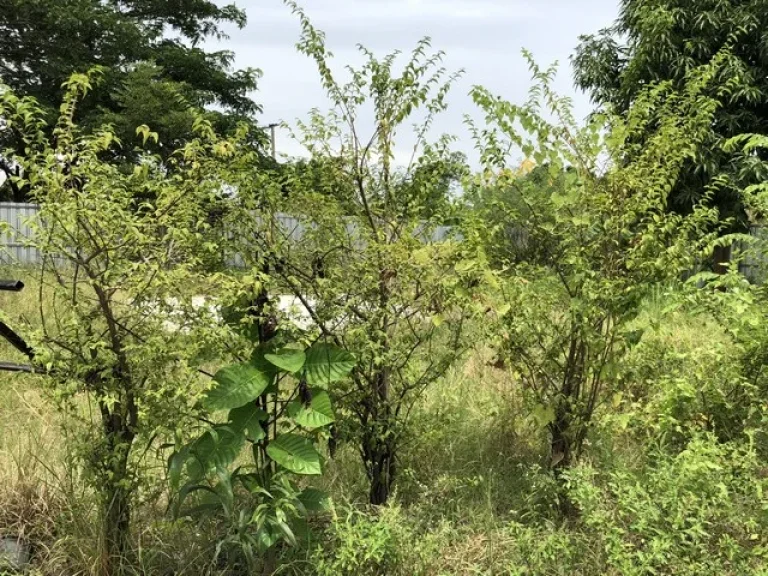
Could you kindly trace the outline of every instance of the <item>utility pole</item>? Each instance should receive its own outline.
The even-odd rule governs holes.
[[[273,159],[277,162],[276,147],[276,129],[278,125],[277,123],[272,123],[267,126],[270,128],[271,136],[271,151]]]

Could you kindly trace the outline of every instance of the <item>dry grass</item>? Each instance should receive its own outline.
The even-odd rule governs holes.
[[[552,489],[539,465],[546,461],[546,433],[528,417],[523,398],[511,374],[495,365],[491,351],[480,348],[431,388],[415,408],[403,451],[397,497],[418,534],[441,533],[429,574],[490,574],[506,563],[505,554],[517,555],[518,535],[508,527],[514,523],[546,522],[552,501]],[[55,409],[40,377],[0,373],[0,535],[12,535],[35,543],[35,567],[39,576],[95,575],[99,548],[97,506],[69,452],[71,423]],[[169,523],[159,502],[149,497],[136,511],[134,526],[138,573],[194,576],[223,573],[210,565],[215,527],[185,522]],[[693,319],[680,313],[667,317],[651,307],[638,322],[657,325],[652,336],[679,350],[691,350],[725,336],[707,319]],[[336,502],[362,502],[366,493],[365,478],[354,447],[347,444],[329,464],[325,476],[316,483],[330,491]],[[5,269],[0,277],[22,279],[28,286],[22,293],[0,293],[0,307],[9,323],[21,333],[36,328],[39,319],[37,283],[28,269]],[[0,342],[0,360],[23,362],[23,357],[4,342]],[[159,455],[152,455],[151,466],[163,468]]]

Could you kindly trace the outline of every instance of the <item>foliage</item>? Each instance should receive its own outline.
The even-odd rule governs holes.
[[[33,346],[20,373],[0,387],[0,537],[19,536],[33,544],[32,575],[161,574],[235,576],[240,574],[523,575],[768,574],[766,486],[767,290],[744,279],[735,261],[717,274],[698,271],[713,252],[734,244],[736,257],[764,249],[762,238],[730,234],[716,205],[721,191],[737,192],[751,215],[765,214],[766,183],[748,179],[766,172],[763,157],[768,140],[758,130],[725,139],[721,124],[753,79],[733,76],[749,46],[720,51],[675,79],[646,85],[582,127],[551,88],[554,71],[532,66],[535,83],[529,101],[517,107],[477,87],[471,93],[486,118],[469,126],[483,165],[473,174],[448,137],[431,137],[453,80],[424,40],[406,60],[362,50],[363,64],[346,70],[347,84],[336,82],[324,38],[291,2],[303,29],[299,49],[315,61],[333,109],[313,112],[295,130],[309,157],[266,169],[247,122],[223,139],[210,116],[186,106],[196,88],[178,84],[166,65],[141,59],[70,79],[58,123],[34,100],[0,87],[2,130],[24,149],[7,168],[41,206],[29,244],[44,257],[36,270],[5,269],[4,275],[29,283],[24,293],[0,294],[1,320],[21,330]],[[630,36],[634,54],[625,71],[668,52],[663,3],[627,3],[641,7],[633,18],[661,47]],[[158,15],[158,27],[169,18],[192,40],[197,20],[174,19],[188,7],[213,17],[198,41],[237,13],[195,0]],[[687,210],[668,210],[710,145],[720,162]],[[415,117],[417,147],[402,155],[398,135]],[[160,9],[158,2],[119,2],[121,18],[139,18],[133,8]],[[119,108],[100,109],[103,93],[93,87],[99,74]],[[119,4],[82,2],[103,16]],[[677,3],[672,15],[687,27],[688,6]],[[18,359],[21,350],[0,341],[0,355]],[[715,16],[729,15],[735,3],[719,3]],[[94,128],[96,111],[114,127]],[[117,35],[93,40],[106,51]],[[698,21],[705,29],[714,17],[705,10]],[[153,115],[157,132],[144,125],[144,113]],[[740,3],[744,15],[758,7]]]
[[[88,76],[74,76],[69,83],[61,117],[54,130],[54,148],[41,130],[43,112],[27,99],[20,99],[3,90],[0,114],[25,136],[30,145],[23,164],[24,184],[41,207],[31,244],[40,251],[39,282],[51,299],[51,306],[39,305],[40,331],[33,338],[32,366],[46,375],[61,406],[67,412],[82,394],[95,404],[99,413],[83,421],[84,437],[78,445],[88,471],[87,479],[101,498],[104,552],[101,563],[103,573],[111,573],[128,553],[131,501],[139,479],[133,448],[140,442],[152,443],[155,432],[177,422],[194,401],[198,387],[197,366],[220,349],[221,335],[206,310],[191,306],[192,290],[205,279],[200,263],[217,247],[206,241],[205,203],[219,192],[209,162],[222,160],[219,142],[213,140],[210,124],[200,121],[200,137],[168,160],[176,167],[171,177],[157,158],[147,153],[133,171],[125,172],[102,160],[103,154],[121,144],[109,129],[84,136],[74,122],[75,109],[92,85]],[[136,196],[149,194],[154,200],[137,203]],[[144,138],[155,136],[144,127]]]
[[[507,247],[506,221],[515,223],[525,233],[525,241],[548,252],[532,261],[511,260],[502,263],[506,281],[501,287],[504,303],[497,308],[502,317],[499,346],[517,378],[531,395],[533,414],[551,433],[551,466],[557,471],[569,467],[583,445],[595,411],[617,384],[616,368],[629,342],[628,323],[637,313],[642,298],[654,283],[674,278],[691,268],[706,247],[706,230],[716,215],[701,206],[688,218],[665,213],[667,198],[687,160],[694,156],[704,141],[717,104],[703,93],[720,69],[718,61],[692,74],[682,93],[665,84],[648,91],[632,110],[626,123],[614,118],[608,126],[596,122],[579,129],[571,114],[568,101],[559,98],[550,89],[553,70],[541,70],[531,63],[536,83],[526,106],[514,106],[477,87],[473,93],[494,131],[473,129],[485,163],[485,172],[474,180],[475,187],[514,191],[518,203],[494,203],[489,210],[504,211],[504,218],[492,214],[491,223],[500,221],[501,233],[484,233],[491,242],[486,250],[498,256],[515,252]],[[551,182],[559,182],[555,192],[546,196],[508,168],[507,150],[515,145],[549,171]],[[622,162],[627,150],[636,150],[632,134],[645,130],[649,121],[656,123],[653,134],[629,165]],[[554,125],[544,118],[544,112],[556,117]],[[597,163],[602,156],[610,161],[603,167]],[[649,110],[654,110],[654,120],[649,120]]]
[[[677,88],[682,87],[691,71],[708,63],[725,49],[729,51],[729,57],[720,71],[717,87],[731,85],[732,89],[716,113],[707,142],[686,164],[670,198],[670,208],[686,212],[699,202],[712,183],[727,173],[738,180],[734,185],[717,187],[709,201],[720,210],[721,220],[732,219],[736,229],[743,228],[747,221],[739,190],[744,185],[766,177],[756,164],[733,165],[730,155],[722,153],[721,146],[724,140],[745,132],[764,133],[768,128],[768,117],[765,112],[768,87],[766,80],[765,39],[762,31],[768,14],[765,4],[759,1],[733,2],[713,0],[659,1],[622,0],[620,15],[614,24],[597,35],[584,36],[574,58],[576,83],[597,103],[608,105],[625,115],[648,85],[669,81]],[[637,133],[636,138],[648,137],[648,133]]]
[[[231,4],[222,6],[207,0],[187,0],[173,3],[151,0],[108,1],[92,0],[11,0],[0,13],[0,81],[10,87],[17,95],[34,97],[45,112],[46,119],[53,125],[64,90],[63,85],[73,73],[85,73],[95,67],[101,68],[105,75],[78,107],[77,117],[82,126],[97,132],[104,123],[112,123],[116,135],[124,145],[118,156],[136,158],[135,146],[148,147],[136,135],[136,129],[150,121],[160,140],[151,149],[166,158],[185,142],[195,137],[193,126],[196,114],[190,107],[201,109],[216,105],[217,110],[205,114],[218,130],[234,130],[238,121],[252,122],[258,108],[248,94],[255,89],[259,71],[251,69],[232,71],[234,55],[227,51],[207,52],[199,45],[205,38],[223,38],[222,26],[229,24],[245,26],[245,13]],[[16,154],[25,153],[17,132],[4,130],[0,134],[0,146],[13,149]],[[11,187],[10,196],[17,201],[25,200],[26,191]],[[2,166],[7,175],[15,171],[7,156]]]
[[[395,479],[400,435],[413,403],[462,353],[468,344],[461,338],[465,321],[477,305],[470,299],[470,283],[480,273],[471,251],[451,237],[442,242],[434,242],[437,227],[446,222],[448,201],[443,197],[456,173],[457,156],[450,153],[448,137],[431,146],[425,139],[434,118],[445,106],[445,98],[453,77],[443,84],[445,71],[438,65],[443,54],[428,55],[429,41],[420,42],[398,76],[395,72],[396,53],[380,59],[361,47],[366,63],[352,71],[349,84],[338,84],[329,67],[329,57],[323,37],[293,3],[304,30],[298,49],[313,58],[334,108],[326,117],[315,111],[307,122],[300,122],[298,138],[313,160],[289,182],[287,198],[273,186],[268,194],[242,178],[233,182],[241,207],[234,220],[246,264],[273,277],[263,293],[292,294],[311,320],[309,329],[347,349],[354,350],[359,361],[350,386],[340,390],[346,415],[340,432],[357,444],[371,484],[370,501],[379,505],[388,499]],[[419,108],[428,115],[417,131],[417,147],[407,168],[395,167],[395,133]],[[363,109],[373,106],[373,123],[370,136],[364,136]],[[299,221],[293,230],[287,228],[278,213],[288,213]],[[319,177],[322,187],[313,187]]]
[[[572,494],[582,513],[582,520],[595,538],[600,540],[605,554],[606,572],[633,576],[664,573],[687,575],[762,574],[766,568],[766,538],[762,530],[766,522],[765,481],[759,472],[761,465],[753,446],[736,447],[720,443],[710,435],[698,435],[678,454],[650,453],[651,460],[640,475],[627,469],[603,473],[588,467],[575,470],[570,476]]]
[[[278,349],[274,339],[255,348],[249,361],[220,369],[214,376],[214,385],[202,400],[203,407],[211,411],[228,410],[227,421],[210,426],[204,433],[175,452],[168,461],[173,491],[179,492],[175,504],[177,516],[192,493],[204,492],[202,501],[187,514],[221,512],[231,531],[218,542],[217,551],[233,546],[243,554],[252,574],[258,564],[257,558],[264,558],[264,573],[269,574],[274,568],[268,560],[276,544],[283,541],[295,545],[297,522],[303,521],[309,512],[323,510],[327,496],[313,488],[300,489],[290,476],[309,476],[322,474],[322,458],[315,445],[336,417],[327,391],[329,386],[346,377],[356,363],[350,353],[319,341],[306,349],[291,343]],[[254,460],[248,465],[234,465],[246,445]],[[186,481],[180,486],[182,475]]]
[[[309,561],[312,566],[312,574],[319,576],[352,576],[358,574],[383,575],[411,574],[415,576],[423,573],[418,558],[418,552],[427,542],[418,542],[412,526],[403,520],[401,509],[389,506],[381,508],[376,514],[367,514],[355,509],[343,509],[341,517],[334,509],[334,521],[325,541],[312,550]]]
[[[711,434],[723,442],[740,441],[746,432],[758,429],[762,424],[762,400],[764,396],[759,378],[751,377],[747,368],[754,356],[754,348],[729,335],[718,322],[695,320],[695,325],[708,338],[689,341],[672,329],[646,326],[641,340],[625,357],[622,369],[622,380],[628,384],[614,399],[615,403],[633,407],[629,412],[621,412],[615,416],[617,425],[637,435],[641,443],[659,443],[673,451],[682,450],[692,438],[703,433]],[[666,324],[671,325],[684,315],[681,309],[686,300],[681,293],[671,301]],[[696,300],[702,299],[692,293],[687,296]],[[689,305],[691,312],[702,311]]]

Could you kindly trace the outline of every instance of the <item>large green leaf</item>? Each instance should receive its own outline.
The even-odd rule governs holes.
[[[296,434],[288,433],[279,436],[269,443],[267,450],[269,457],[281,466],[294,473],[302,475],[322,475],[321,458],[310,439]]]
[[[263,355],[265,359],[272,364],[285,372],[294,373],[298,372],[304,365],[306,357],[304,350],[285,348],[277,352]]]
[[[298,497],[299,500],[308,512],[322,512],[329,509],[330,505],[330,499],[327,493],[319,489],[308,487],[301,492]]]
[[[330,398],[328,393],[319,388],[311,389],[312,399],[309,405],[304,405],[300,402],[293,402],[289,408],[289,414],[294,420],[299,425],[310,430],[327,426],[335,421],[335,417]]]
[[[255,348],[252,353],[250,359],[250,364],[258,369],[268,376],[270,379],[279,373],[279,369],[273,364],[266,359],[267,355],[276,353],[272,347],[262,344]]]
[[[266,389],[270,382],[270,377],[251,363],[242,363],[226,367],[218,371],[214,376],[215,386],[207,394],[203,401],[203,406],[210,411],[238,408],[257,398]]]
[[[209,471],[216,468],[224,468],[232,464],[239,454],[245,440],[244,434],[234,429],[230,426],[216,426],[193,442],[189,447],[190,457],[187,464],[187,469],[190,476],[195,479],[201,478]]]
[[[345,350],[333,345],[324,343],[317,343],[307,350],[304,368],[307,383],[314,386],[325,386],[342,379],[348,375],[354,367],[356,362],[354,356]]]
[[[233,428],[246,434],[249,440],[256,442],[264,438],[265,434],[260,422],[268,420],[268,414],[253,402],[249,403],[241,407],[233,409],[229,412],[229,420]]]

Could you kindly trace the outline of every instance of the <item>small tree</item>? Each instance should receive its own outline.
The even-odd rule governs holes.
[[[206,281],[203,264],[218,247],[208,240],[205,206],[221,189],[212,168],[226,157],[233,144],[216,140],[207,122],[197,122],[198,138],[170,157],[172,172],[156,156],[142,155],[140,163],[124,171],[102,159],[120,143],[108,128],[83,137],[73,121],[77,104],[90,88],[90,76],[74,76],[67,85],[67,93],[55,131],[55,146],[49,146],[40,109],[30,100],[16,98],[11,92],[0,89],[0,115],[27,141],[27,155],[21,159],[21,176],[41,208],[31,243],[41,253],[41,330],[34,339],[34,361],[38,370],[45,373],[63,404],[84,395],[99,408],[96,417],[85,420],[85,438],[80,446],[89,478],[101,502],[103,545],[100,574],[116,574],[130,551],[129,541],[132,501],[140,477],[133,451],[138,440],[151,443],[155,432],[179,421],[179,415],[187,412],[202,389],[197,380],[197,366],[216,351],[224,337],[216,337],[209,310],[192,306],[191,298]],[[154,137],[147,127],[139,129],[145,139]],[[53,301],[43,303],[43,292]]]
[[[711,239],[703,230],[717,221],[717,212],[698,205],[688,218],[666,212],[668,198],[686,162],[694,156],[705,139],[718,103],[702,93],[716,75],[722,60],[692,72],[685,89],[676,92],[670,84],[661,84],[646,91],[633,108],[626,122],[616,118],[579,127],[572,117],[568,101],[555,96],[550,87],[554,69],[542,70],[530,63],[537,83],[526,106],[515,106],[494,97],[481,87],[472,91],[475,100],[485,113],[490,130],[474,130],[486,169],[474,182],[477,187],[509,192],[519,201],[492,204],[496,222],[500,210],[525,233],[524,242],[547,252],[532,259],[509,259],[504,270],[504,319],[501,324],[500,347],[534,403],[534,416],[550,433],[551,465],[557,476],[572,464],[581,448],[596,409],[615,389],[621,352],[629,345],[628,322],[637,314],[640,301],[654,283],[675,278],[692,269]],[[509,168],[509,150],[516,147],[549,172],[551,194],[544,194]],[[517,255],[506,246],[505,222],[499,223],[500,235],[491,230],[488,251]],[[651,130],[647,123],[653,123],[652,136],[638,149],[632,136],[637,130]]]
[[[425,140],[434,118],[445,106],[445,97],[455,76],[444,81],[445,71],[438,66],[443,54],[427,55],[429,41],[420,42],[398,76],[395,72],[396,53],[380,59],[361,47],[366,62],[358,69],[349,69],[351,80],[342,86],[332,74],[323,37],[294,3],[288,3],[300,17],[303,32],[298,49],[316,61],[322,82],[335,108],[326,117],[315,111],[307,122],[300,123],[297,139],[304,145],[321,171],[298,170],[286,184],[287,199],[278,191],[267,204],[249,199],[247,182],[236,185],[243,208],[252,211],[260,207],[260,220],[237,233],[253,266],[267,266],[274,279],[269,291],[292,295],[311,318],[313,327],[328,340],[354,352],[358,362],[347,388],[339,393],[339,404],[352,416],[347,430],[357,444],[369,479],[371,504],[383,504],[389,498],[396,475],[400,439],[412,406],[426,387],[438,380],[465,348],[462,336],[470,301],[467,286],[462,277],[474,274],[467,259],[467,247],[449,239],[435,243],[437,227],[448,219],[450,182],[456,178],[456,156],[449,153],[449,138],[430,146]],[[416,146],[404,166],[395,161],[395,134],[419,109],[425,117],[416,130]],[[299,224],[288,227],[277,211],[287,212]],[[371,131],[365,136],[365,118],[371,116]],[[260,229],[256,239],[248,230]],[[258,189],[253,196],[264,199]]]

